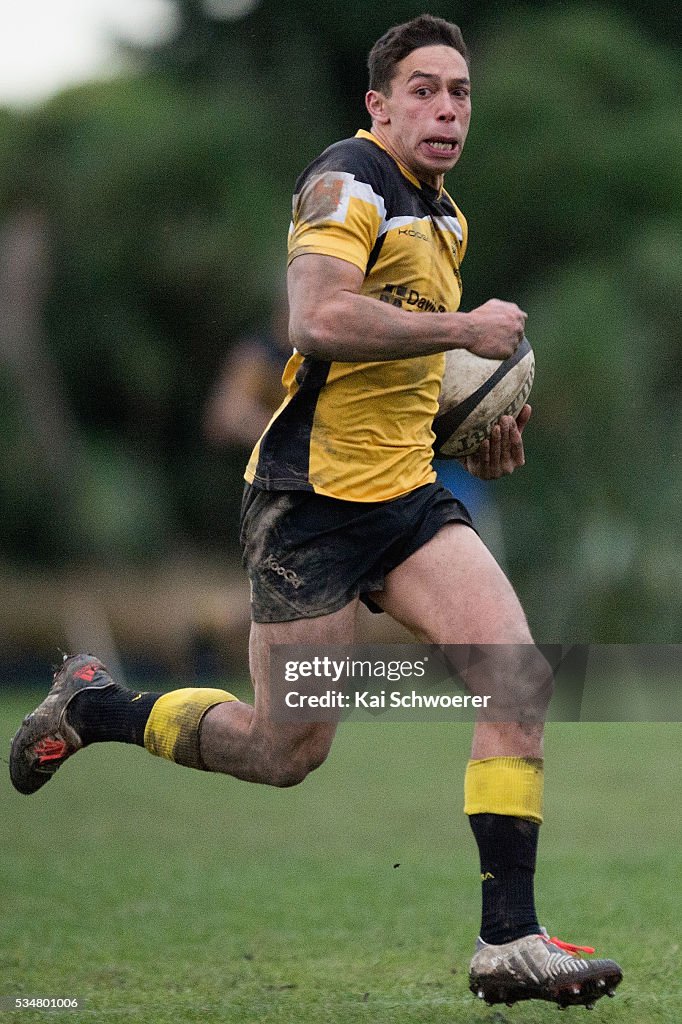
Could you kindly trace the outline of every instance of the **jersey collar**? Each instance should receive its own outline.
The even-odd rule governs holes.
[[[360,138],[365,139],[374,143],[391,157],[397,165],[404,176],[411,182],[426,193],[433,196],[434,198],[439,199],[443,196],[444,192],[443,185],[438,191],[428,184],[422,182],[416,177],[399,161],[387,149],[379,139],[370,132],[360,128],[356,133],[355,138]]]

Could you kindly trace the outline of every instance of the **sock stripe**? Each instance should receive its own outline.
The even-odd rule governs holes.
[[[541,824],[543,819],[544,768],[542,759],[514,757],[494,757],[469,761],[465,775],[465,813],[469,815],[489,813],[522,818]]]
[[[226,691],[212,688],[182,688],[162,695],[154,704],[145,729],[144,746],[151,753],[189,767],[203,769],[199,746],[199,732],[201,721],[208,710],[218,704],[238,700],[235,696]]]

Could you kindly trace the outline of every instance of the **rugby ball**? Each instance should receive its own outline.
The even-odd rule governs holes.
[[[445,352],[446,363],[439,400],[439,410],[433,422],[433,430],[436,436],[433,446],[435,458],[460,458],[474,453],[503,415],[517,416],[529,396],[533,382],[535,369],[534,353],[525,335],[515,353],[504,361],[485,359],[461,348]]]

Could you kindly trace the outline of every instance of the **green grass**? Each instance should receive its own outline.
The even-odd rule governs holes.
[[[468,753],[468,726],[376,723],[343,725],[328,763],[300,787],[279,792],[177,767],[132,748],[110,744],[90,748],[66,765],[46,788],[29,799],[13,793],[4,768],[0,786],[2,833],[0,940],[0,995],[78,996],[85,1007],[64,1020],[245,1024],[404,1024],[408,1022],[494,1024],[555,1021],[557,1008],[539,1003],[490,1009],[477,1003],[467,991],[466,968],[477,929],[480,899],[475,845],[461,811],[462,776]],[[679,939],[682,910],[679,806],[682,789],[679,725],[555,725],[549,727],[546,805],[538,879],[540,917],[554,935],[590,944],[621,961],[627,974],[616,999],[599,1002],[588,1023],[669,1024],[682,1020]],[[22,715],[36,702],[34,694],[8,692],[1,698],[0,739],[9,739]],[[1,1012],[0,1022],[55,1020],[56,1013]],[[568,1016],[583,1021],[585,1010],[572,1009]]]

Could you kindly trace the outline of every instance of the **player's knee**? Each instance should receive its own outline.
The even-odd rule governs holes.
[[[544,714],[549,706],[554,690],[554,678],[551,666],[540,650],[534,644],[524,644],[517,647],[518,666],[515,675],[520,696],[525,704]]]
[[[504,712],[511,720],[522,719],[543,720],[553,693],[553,674],[549,664],[541,652],[527,637],[515,644],[494,645],[484,648],[485,657],[482,663],[482,678],[487,684],[492,695],[496,713]],[[479,681],[479,689],[485,688]]]
[[[326,759],[329,749],[329,743],[312,740],[280,753],[272,762],[269,781],[270,785],[280,788],[290,788],[303,782],[311,773],[322,765]]]
[[[301,784],[313,770],[319,767],[323,760],[317,760],[296,758],[290,762],[276,765],[270,771],[269,784],[277,788],[290,788]]]

